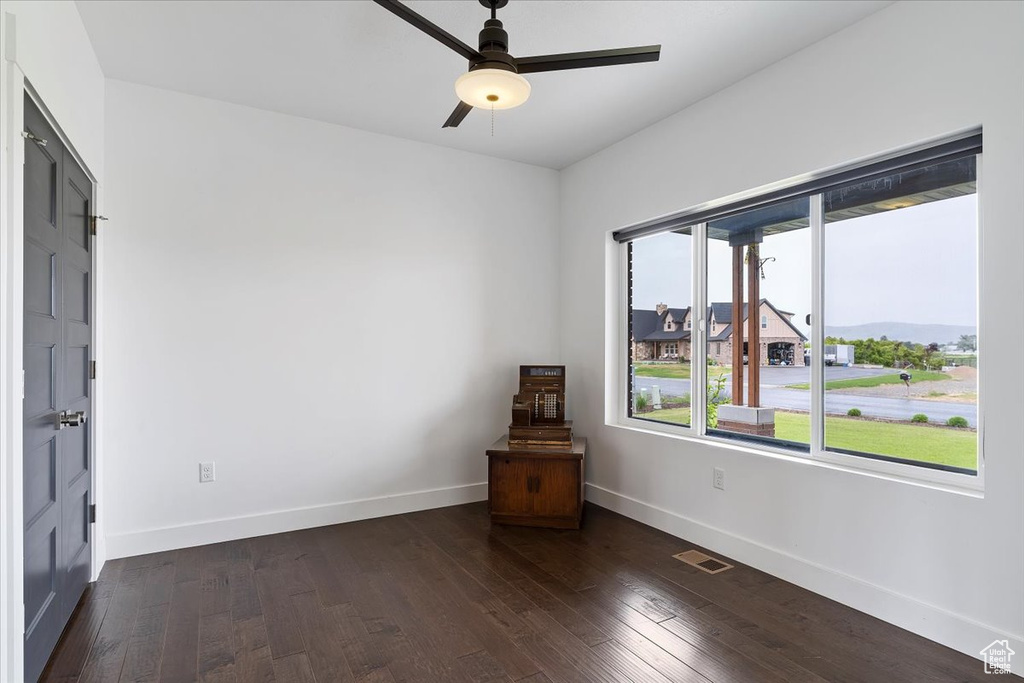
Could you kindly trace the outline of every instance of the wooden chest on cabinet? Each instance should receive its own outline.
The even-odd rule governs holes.
[[[509,447],[507,436],[503,436],[487,450],[489,465],[489,510],[493,522],[531,526],[579,529],[582,517],[586,439],[574,438],[570,448],[562,449],[517,447]]]

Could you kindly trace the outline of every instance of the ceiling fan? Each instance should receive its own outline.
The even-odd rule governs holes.
[[[521,74],[657,61],[660,56],[660,45],[525,57],[516,58],[508,53],[508,35],[496,15],[498,9],[507,5],[508,0],[478,0],[492,12],[479,34],[479,50],[473,48],[396,0],[373,0],[380,5],[469,60],[469,71],[456,80],[455,89],[460,101],[442,127],[457,127],[473,108],[507,109],[523,104],[529,97],[531,86]]]

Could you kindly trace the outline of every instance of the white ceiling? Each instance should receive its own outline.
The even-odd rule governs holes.
[[[521,108],[495,113],[493,138],[490,112],[474,110],[457,130],[440,127],[457,102],[452,85],[467,66],[463,58],[370,1],[177,1],[78,0],[77,4],[106,77],[119,79],[558,169],[583,158],[885,7],[889,1],[645,1],[513,0],[498,13],[510,35],[510,53],[520,56],[662,43],[661,62],[529,75],[533,95]],[[474,47],[488,11],[475,0],[416,1],[407,5]]]

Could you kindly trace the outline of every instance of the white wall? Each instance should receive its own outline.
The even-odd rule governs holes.
[[[572,416],[580,433],[591,438],[588,497],[975,656],[995,637],[1010,637],[1015,651],[1024,653],[1024,454],[1022,426],[1024,373],[1018,351],[1024,328],[1022,257],[1024,246],[1024,8],[1021,3],[946,3],[900,2],[563,171],[561,236],[562,356],[568,363]],[[609,290],[615,263],[607,254],[610,230],[687,207],[978,125],[985,126],[980,201],[982,221],[980,337],[988,359],[1006,359],[982,365],[980,380],[987,482],[983,499],[605,425],[606,395],[618,357],[606,308],[620,293]],[[728,491],[715,491],[711,484],[714,465],[727,470]]]
[[[104,163],[103,138],[104,78],[74,2],[5,0],[0,8],[0,184],[0,378],[0,546],[0,681],[22,680],[23,631],[22,488],[21,394],[22,286],[23,238],[21,206],[23,189],[23,96],[26,80],[35,88],[60,128],[64,131],[97,183],[98,206],[102,208],[102,190]],[[98,572],[103,556],[103,534],[96,534],[94,546],[94,570]]]
[[[505,430],[520,362],[550,362],[557,356],[557,254],[558,178],[554,171],[117,81],[107,81],[107,158],[106,347],[100,371],[107,384],[106,529],[111,557],[486,498],[484,449]],[[199,484],[199,462],[216,461],[217,482]]]

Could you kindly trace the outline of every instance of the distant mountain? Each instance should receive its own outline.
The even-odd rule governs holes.
[[[877,340],[884,336],[891,340],[909,341],[924,344],[935,342],[941,344],[958,341],[961,335],[972,335],[977,333],[977,328],[973,326],[934,324],[920,324],[897,322],[874,322],[851,326],[826,326],[826,336],[841,337],[848,340],[873,338]]]

